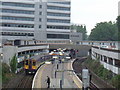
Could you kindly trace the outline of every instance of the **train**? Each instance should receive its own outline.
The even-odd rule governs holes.
[[[27,74],[35,74],[39,67],[43,64],[45,64],[43,63],[47,60],[51,60],[52,58],[52,56],[50,55],[44,55],[46,56],[42,56],[37,60],[33,58],[27,59],[24,60],[24,70],[27,76]]]

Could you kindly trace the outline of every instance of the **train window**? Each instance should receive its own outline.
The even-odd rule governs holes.
[[[30,64],[29,65],[33,64],[32,63],[30,59]]]
[[[33,62],[33,66],[37,65],[36,64],[36,62]]]
[[[26,60],[25,63],[25,65],[28,65],[28,60]]]

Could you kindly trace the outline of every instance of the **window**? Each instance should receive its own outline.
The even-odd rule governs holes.
[[[39,12],[39,15],[42,15],[42,12]]]
[[[23,17],[16,17],[6,16],[2,16],[2,19],[7,20],[13,20],[26,21],[34,21],[34,18],[29,18],[25,17],[27,18]]]
[[[70,17],[70,14],[61,13],[57,13],[47,12],[47,15],[50,16],[57,16],[60,17],[58,16],[63,17]]]
[[[41,25],[39,25],[39,28],[41,28]]]
[[[112,43],[109,44],[112,46]]]
[[[41,18],[39,18],[40,23],[41,22]]]
[[[14,27],[27,28],[34,28],[34,25],[22,24],[7,24],[9,23],[6,24],[2,23],[2,26],[9,27]]]
[[[103,60],[103,56],[101,54],[101,62]]]
[[[70,29],[70,27],[68,26],[52,26],[48,25],[47,28],[50,29]]]
[[[13,13],[26,14],[34,14],[34,11],[21,10],[17,10],[9,9],[2,9],[2,12],[7,13]]]
[[[51,22],[60,23],[70,23],[70,20],[66,20],[54,19],[47,19],[47,22]]]
[[[47,34],[47,38],[51,38],[58,39],[69,39],[69,35],[67,34]]]
[[[28,62],[30,61],[26,60],[25,62],[25,66],[26,65],[30,64]]]
[[[108,57],[104,56],[104,62],[108,63],[107,62],[107,58]]]
[[[2,32],[2,35],[5,36],[34,36],[34,34],[32,33],[19,33],[15,32],[17,33],[13,32]]]
[[[42,8],[42,5],[40,5],[39,8]]]
[[[36,62],[33,62],[33,66],[37,65],[36,64]]]
[[[51,3],[62,4],[70,5],[70,2],[66,2],[68,1],[64,2],[48,2]]]
[[[70,8],[68,7],[64,7],[52,6],[47,6],[47,9],[58,10],[66,11],[70,11]]]
[[[12,6],[21,7],[25,7],[34,8],[34,4],[27,4],[14,2],[2,2],[2,5],[7,6]]]
[[[113,43],[114,46],[117,44]]]

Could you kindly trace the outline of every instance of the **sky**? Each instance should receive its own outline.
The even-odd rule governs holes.
[[[93,29],[97,22],[98,23],[106,21],[116,21],[116,19],[118,15],[118,1],[120,1],[120,0],[71,0],[71,23],[78,24],[85,24],[87,29],[87,34],[89,35],[91,31],[91,29]]]

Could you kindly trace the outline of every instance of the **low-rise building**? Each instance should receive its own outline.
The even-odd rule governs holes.
[[[120,50],[117,50],[109,48],[105,48],[97,46],[92,46],[91,51],[93,52],[91,53],[92,59],[99,60],[100,62],[104,67],[105,68],[111,71],[116,74],[120,74]]]
[[[78,44],[79,44],[80,41],[82,41],[82,33],[77,32],[75,31],[71,31],[70,36],[71,43]]]

